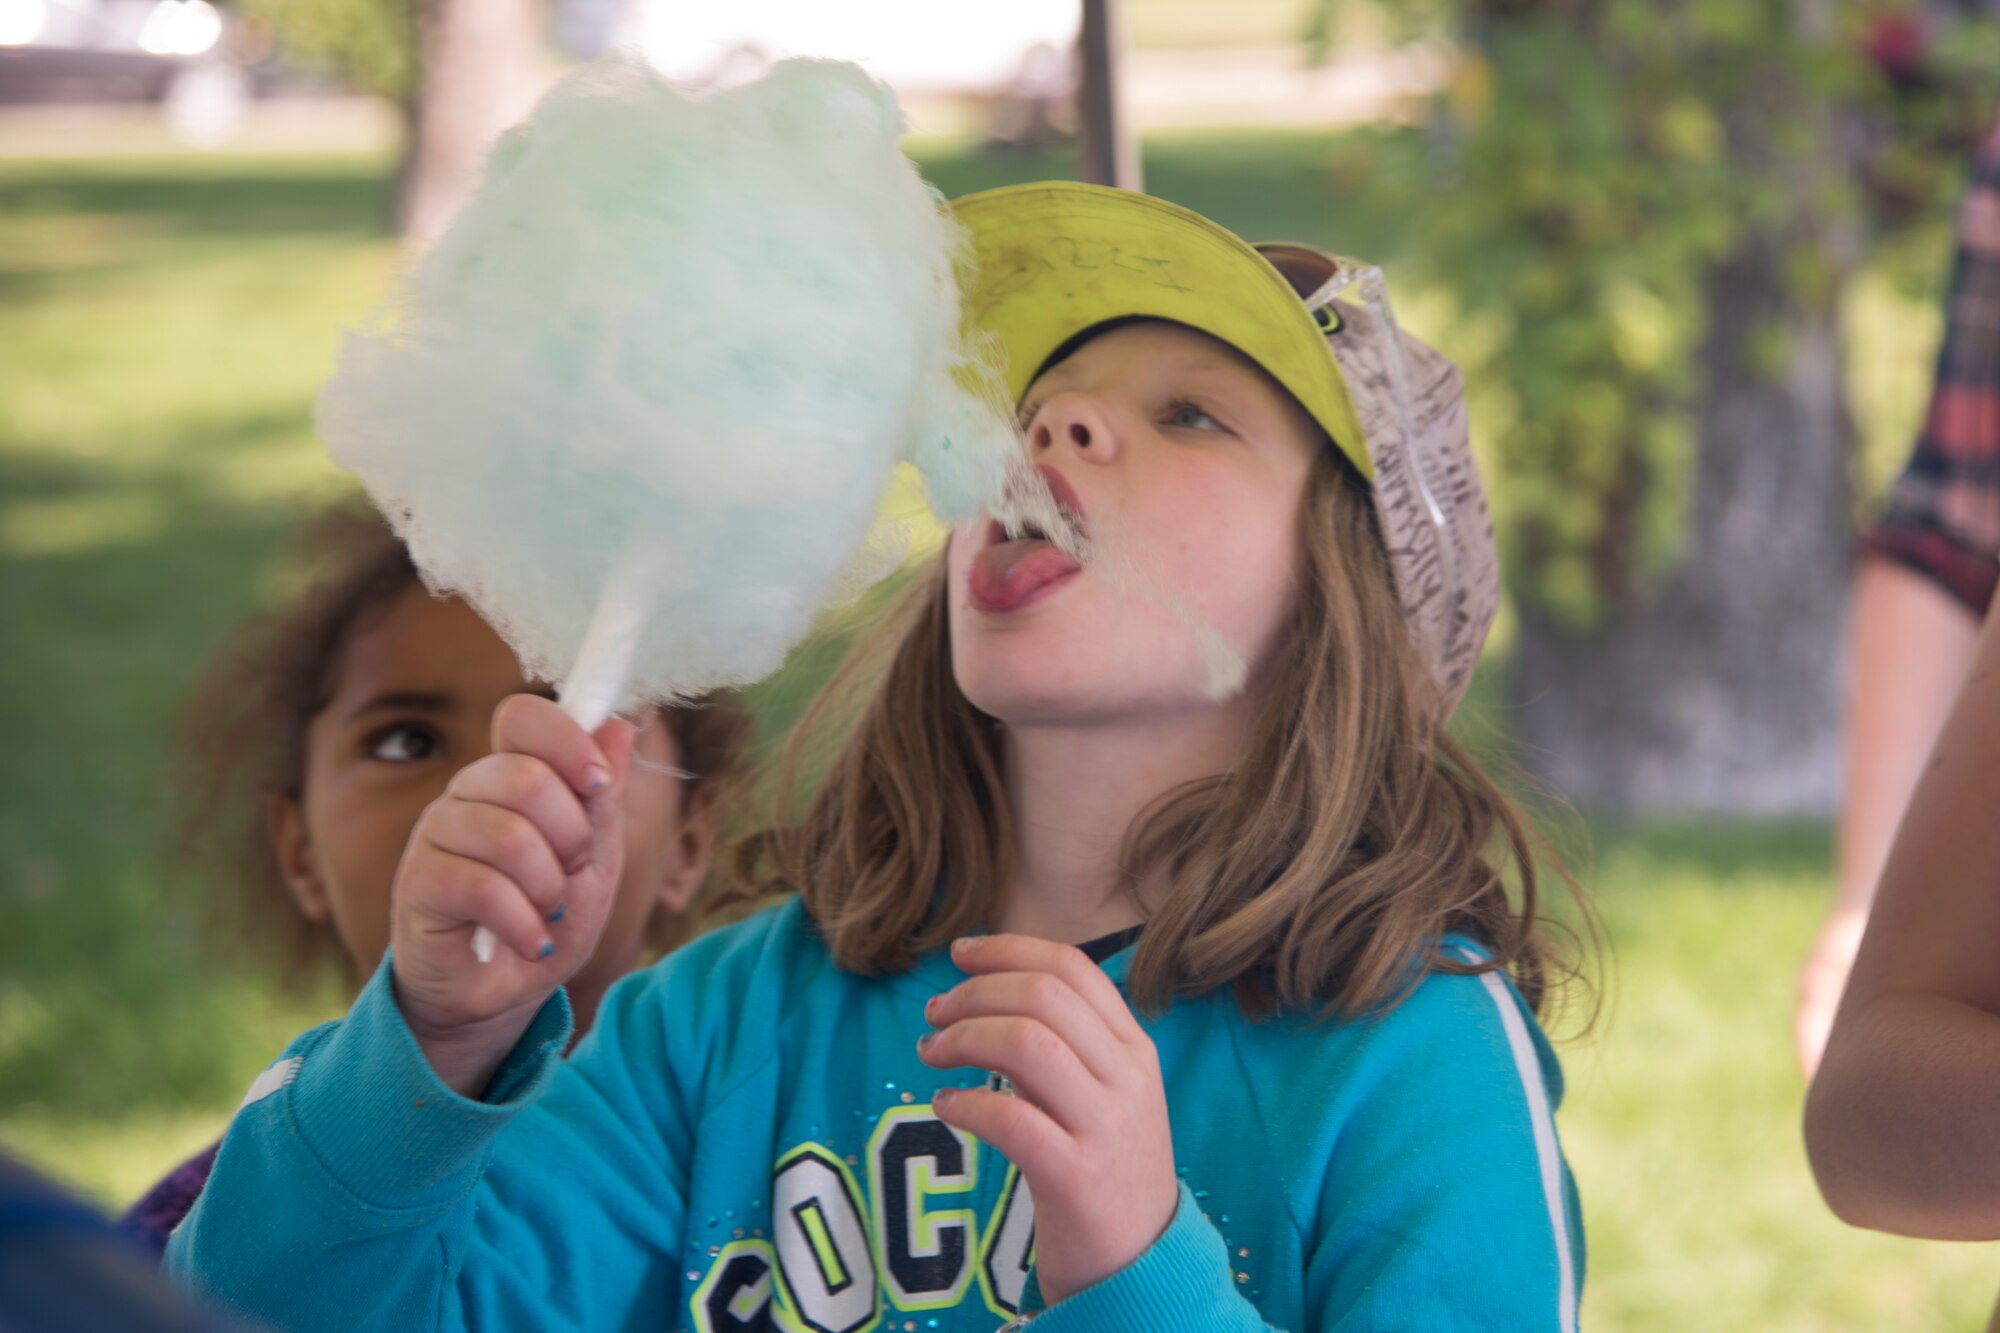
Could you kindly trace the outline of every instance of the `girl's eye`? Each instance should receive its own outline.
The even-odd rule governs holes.
[[[389,763],[409,763],[437,757],[441,752],[441,743],[436,734],[426,727],[408,723],[399,723],[378,732],[369,739],[368,751],[371,758]]]
[[[1017,426],[1019,430],[1025,433],[1039,411],[1041,403],[1031,401],[1022,403],[1017,418]]]
[[[1178,428],[1200,430],[1220,430],[1224,429],[1215,418],[1196,404],[1184,400],[1170,404],[1167,413],[1167,424]]]

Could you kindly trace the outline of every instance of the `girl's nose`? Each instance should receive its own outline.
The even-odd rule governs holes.
[[[1114,435],[1107,420],[1086,395],[1073,393],[1055,395],[1041,405],[1031,423],[1028,437],[1032,452],[1039,456],[1064,447],[1089,461],[1106,463],[1115,450]]]

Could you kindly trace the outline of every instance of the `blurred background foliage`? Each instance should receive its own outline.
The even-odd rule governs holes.
[[[261,17],[282,35],[288,58],[304,67],[322,70],[354,89],[403,105],[415,95],[417,84],[416,25],[409,0],[237,0],[241,12]]]
[[[1887,302],[1935,300],[1940,285],[1927,229],[1950,210],[1974,142],[1993,124],[2000,27],[1980,0],[1925,6],[1809,0],[1393,0],[1370,6],[1403,39],[1442,43],[1455,53],[1449,86],[1407,126],[1351,137],[1331,163],[1343,185],[1395,208],[1410,228],[1401,275],[1445,296],[1447,337],[1471,384],[1518,634],[1505,696],[1532,767],[1569,796],[1623,811],[1826,812],[1837,792],[1847,566],[1857,524],[1908,447],[1909,427],[1888,428],[1865,394],[1888,391],[1879,354],[1848,336]],[[1352,2],[1314,0],[1307,41],[1329,52]]]
[[[1706,278],[1760,227],[1785,226],[1802,213],[1841,238],[1840,264],[1818,246],[1791,250],[1781,282],[1795,304],[1810,308],[1859,299],[1858,284],[1887,278],[1901,299],[1931,300],[1938,290],[1935,259],[1907,262],[1913,232],[1925,239],[1962,184],[1966,155],[1996,114],[1992,70],[2000,65],[2000,28],[1977,12],[1926,38],[1922,68],[1896,73],[1881,5],[1740,4],[1733,0],[1407,0],[1389,5],[1407,35],[1460,36],[1467,54],[1422,134],[1389,131],[1347,144],[1334,168],[1348,187],[1393,196],[1422,239],[1409,245],[1422,279],[1452,293],[1456,316],[1477,331],[1456,345],[1481,397],[1481,434],[1506,487],[1497,489],[1511,588],[1535,607],[1572,627],[1593,627],[1628,606],[1676,560],[1689,525],[1700,339],[1708,318]],[[1758,334],[1752,374],[1781,374],[1786,330],[1778,322]],[[1890,437],[1863,458],[1864,493],[1871,496],[1908,442]],[[1335,31],[1345,0],[1316,0],[1311,35]],[[1801,173],[1816,158],[1834,170]]]

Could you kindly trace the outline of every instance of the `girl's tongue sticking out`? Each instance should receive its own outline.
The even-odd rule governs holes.
[[[1009,613],[1026,607],[1082,569],[1082,506],[1073,487],[1055,468],[1040,466],[1019,480],[993,512],[997,515],[988,525],[983,548],[971,559],[967,575],[969,593],[977,608],[988,613]]]
[[[1079,562],[1033,531],[1012,540],[996,540],[981,550],[969,565],[968,586],[973,602],[981,610],[991,613],[1005,613],[1019,610],[1081,570]]]

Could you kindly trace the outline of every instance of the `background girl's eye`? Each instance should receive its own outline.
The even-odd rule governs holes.
[[[399,723],[376,733],[369,739],[368,750],[371,758],[394,763],[408,763],[436,757],[442,749],[438,736],[429,728],[409,723]]]

